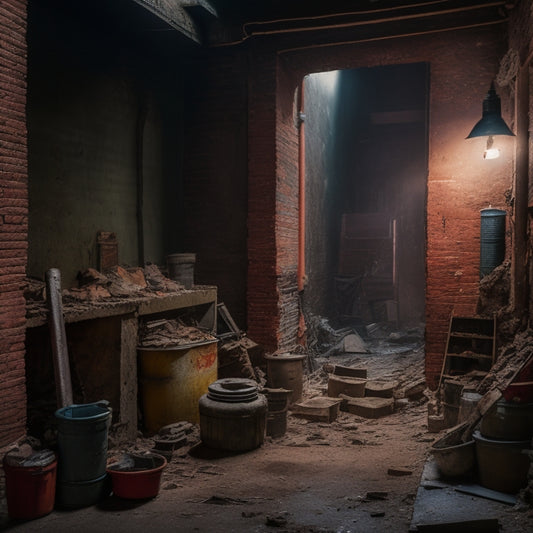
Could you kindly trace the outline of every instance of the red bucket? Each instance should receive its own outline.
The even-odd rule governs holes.
[[[114,494],[119,497],[127,499],[145,499],[152,498],[158,495],[159,491],[162,472],[167,464],[166,459],[162,456],[155,454],[151,454],[148,456],[153,462],[153,467],[141,469],[121,470],[114,465],[109,465],[107,471],[112,480],[112,489]]]
[[[14,519],[34,519],[50,513],[54,507],[56,485],[57,463],[56,459],[45,466],[18,466],[11,464],[4,456],[3,467],[5,474],[7,503],[9,516]]]

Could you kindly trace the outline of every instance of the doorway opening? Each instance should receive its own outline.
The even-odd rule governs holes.
[[[348,327],[363,331],[376,324],[387,324],[396,329],[423,328],[425,308],[425,263],[428,144],[429,65],[425,62],[309,74],[304,80],[302,120],[305,128],[305,266],[305,287],[302,298],[302,306],[307,323],[314,322],[310,317],[323,317],[336,329]]]

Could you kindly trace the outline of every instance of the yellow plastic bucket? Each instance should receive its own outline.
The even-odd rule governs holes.
[[[217,341],[210,340],[166,349],[138,347],[140,385],[142,400],[142,407],[145,429],[152,433],[158,432],[160,428],[169,424],[181,421],[188,421],[192,423],[199,423],[199,400],[201,396],[207,393],[209,385],[217,380]]]

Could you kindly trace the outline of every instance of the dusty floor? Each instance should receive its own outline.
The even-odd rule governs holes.
[[[112,496],[98,505],[74,511],[55,511],[45,517],[25,523],[10,523],[9,531],[105,531],[254,532],[278,531],[289,532],[408,532],[415,499],[430,444],[437,436],[426,432],[427,406],[423,400],[410,403],[393,414],[378,420],[369,420],[341,412],[337,420],[331,424],[311,422],[289,415],[287,435],[279,439],[268,439],[258,450],[236,455],[214,454],[200,445],[189,451],[186,447],[175,453],[163,475],[160,494],[152,500],[139,502],[122,500]],[[390,377],[407,381],[415,379],[423,373],[423,352],[420,346],[381,349],[379,354],[331,357],[328,362],[351,365],[364,360],[371,378]],[[497,508],[503,533],[533,532],[533,518],[529,509],[519,513],[506,505]],[[316,360],[318,369],[306,379],[305,396],[319,395],[326,379],[319,368],[327,360]],[[404,468],[406,475],[391,475],[390,468]],[[146,439],[135,443],[141,449],[151,444]]]

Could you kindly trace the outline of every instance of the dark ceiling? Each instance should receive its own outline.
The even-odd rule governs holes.
[[[393,0],[361,0],[357,1],[341,0],[319,1],[308,0],[208,0],[219,16],[205,27],[206,35],[205,43],[218,44],[225,41],[239,42],[260,35],[311,35],[323,38],[335,31],[334,40],[341,39],[359,40],[385,36],[440,31],[452,28],[495,24],[505,20],[512,3],[507,1],[455,0],[413,0],[409,2],[401,2]]]

